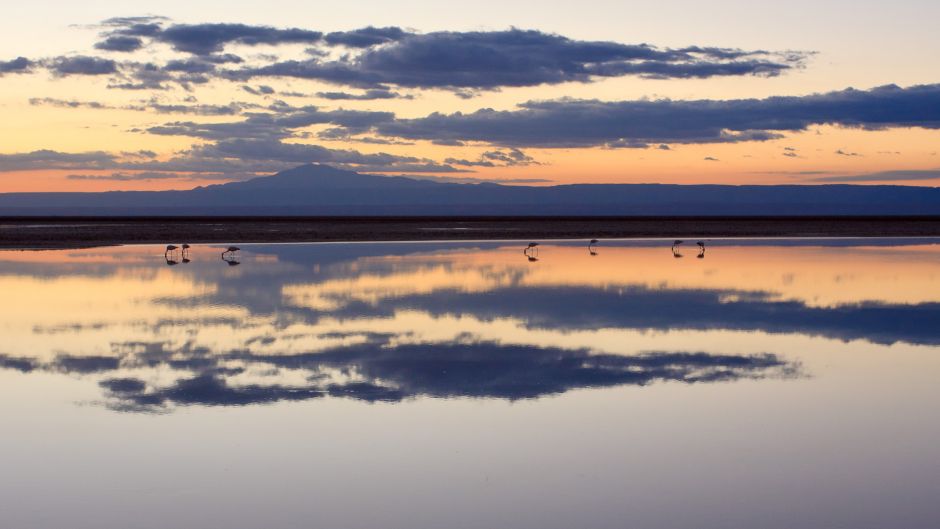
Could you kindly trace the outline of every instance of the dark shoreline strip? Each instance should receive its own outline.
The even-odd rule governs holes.
[[[193,243],[222,242],[243,243],[284,242],[520,239],[619,238],[724,237],[940,237],[940,216],[925,217],[400,217],[0,217],[0,248],[63,248],[126,244],[185,242]]]

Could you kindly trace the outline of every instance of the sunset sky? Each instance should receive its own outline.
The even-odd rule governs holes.
[[[268,174],[304,163],[324,163],[364,172],[536,185],[564,183],[888,183],[933,186],[940,184],[940,34],[940,2],[800,1],[777,4],[725,0],[630,3],[621,1],[480,1],[464,4],[424,1],[390,2],[386,0],[226,2],[165,0],[159,3],[109,0],[90,3],[36,1],[7,6],[0,26],[0,191],[95,191],[117,189],[181,189]]]

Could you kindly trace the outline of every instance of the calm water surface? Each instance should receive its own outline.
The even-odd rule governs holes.
[[[516,242],[246,245],[226,262],[219,257],[224,246],[196,246],[185,262],[168,266],[161,247],[147,246],[36,252],[0,251],[0,526],[7,528],[169,528],[937,528],[940,519],[940,240],[846,240],[710,241],[703,257],[687,242],[675,258],[667,241],[602,241],[592,256],[584,242],[543,243],[530,261]]]

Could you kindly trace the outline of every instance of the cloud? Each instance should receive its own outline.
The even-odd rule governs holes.
[[[259,96],[264,95],[271,95],[275,93],[274,88],[266,85],[261,85],[254,87],[247,85],[242,85],[241,89],[250,94]]]
[[[806,96],[785,96],[760,99],[676,101],[670,100],[638,100],[613,102],[568,99],[524,102],[515,110],[502,111],[482,109],[472,113],[433,114],[420,118],[389,121],[378,123],[372,132],[385,137],[455,143],[472,141],[511,147],[638,147],[654,144],[728,143],[777,139],[785,132],[802,131],[813,125],[827,124],[876,130],[897,127],[940,128],[940,84],[902,88],[892,85],[866,90],[853,89]]]
[[[817,182],[840,183],[879,182],[934,180],[940,180],[940,169],[929,169],[925,170],[901,170],[885,171],[865,174],[849,175],[826,176],[812,179],[811,181]]]
[[[390,99],[413,99],[413,95],[403,95],[399,93],[385,89],[372,89],[358,94],[346,92],[318,92],[316,96],[324,99],[333,100],[367,100]]]
[[[190,180],[199,178],[214,179],[229,179],[238,175],[225,174],[219,173],[206,173],[199,175],[195,175],[185,173],[169,172],[143,172],[134,174],[118,172],[114,173],[98,175],[82,174],[69,174],[66,178],[70,180],[99,181],[119,181],[123,182],[134,181],[144,181],[174,179],[185,180]]]
[[[70,57],[58,57],[48,62],[47,66],[51,72],[58,76],[79,75],[107,75],[117,73],[118,69],[118,65],[116,61],[110,59],[88,56],[74,56]]]
[[[383,28],[384,35],[376,37],[376,27],[334,34],[333,43],[366,48],[361,52],[330,61],[315,56],[307,60],[291,60],[229,72],[233,79],[247,79],[258,76],[303,78],[361,87],[378,88],[388,85],[416,88],[443,88],[461,91],[494,89],[511,86],[532,86],[570,82],[587,82],[606,77],[638,76],[656,78],[699,78],[748,75],[773,76],[803,65],[806,54],[695,47],[682,49],[659,48],[645,44],[633,45],[601,41],[581,41],[539,31],[514,29],[484,32],[456,32],[448,31],[419,34],[400,32],[388,37],[394,28]]]
[[[207,116],[213,116],[234,115],[242,113],[245,109],[259,108],[260,105],[242,102],[232,102],[226,105],[179,103],[164,103],[154,98],[136,103],[120,106],[113,106],[95,101],[66,100],[54,98],[32,98],[28,101],[34,106],[52,106],[62,108],[83,108],[116,110],[126,110],[146,112],[153,112],[161,114],[189,114]]]
[[[490,151],[484,151],[478,160],[468,160],[452,158],[448,158],[444,161],[450,164],[462,166],[497,167],[540,165],[535,159],[527,155],[520,150],[515,148],[509,148]]]
[[[25,73],[31,70],[33,62],[24,57],[17,57],[16,59],[5,61],[0,61],[0,76],[9,73]]]
[[[10,356],[0,353],[0,368],[7,369],[11,369],[26,373],[30,372],[41,366],[35,359],[27,358],[19,358]]]
[[[0,172],[52,169],[106,169],[115,167],[117,155],[101,151],[95,151],[79,153],[67,153],[50,150],[37,150],[25,153],[0,154]]]
[[[340,45],[352,48],[365,48],[382,44],[385,44],[400,40],[407,35],[413,35],[397,27],[390,27],[378,28],[370,26],[365,28],[350,31],[334,32],[327,34],[324,39],[327,43],[335,46]]]
[[[857,157],[861,156],[859,153],[855,152],[851,152],[845,151],[841,149],[835,150],[835,154],[842,156],[853,157]]]
[[[267,26],[256,26],[241,24],[231,24],[217,23],[215,24],[197,24],[191,25],[179,24],[170,26],[155,35],[156,40],[169,44],[176,50],[199,55],[206,55],[217,52],[221,52],[226,44],[233,43],[244,45],[252,45],[266,44],[273,45],[289,43],[315,43],[322,39],[322,32],[294,28],[288,29],[279,29]]]
[[[507,179],[452,176],[424,175],[401,175],[409,178],[419,180],[424,180],[445,183],[480,184],[532,184],[551,183],[555,181],[542,178],[511,178]]]
[[[183,122],[172,122],[147,128],[148,133],[163,135],[186,136],[209,140],[224,140],[236,138],[273,139],[285,139],[293,135],[295,130],[315,125],[331,124],[342,128],[344,134],[356,133],[367,130],[378,123],[394,120],[394,113],[380,111],[339,110],[323,110],[315,106],[294,107],[283,103],[277,103],[268,109],[274,112],[255,112],[245,113],[242,121],[232,122],[198,123],[189,121]]]
[[[108,18],[102,25],[109,29],[103,33],[104,39],[96,44],[96,48],[117,51],[133,51],[143,46],[142,36],[170,46],[175,50],[195,55],[205,56],[224,51],[225,45],[234,44],[252,46],[264,44],[273,45],[292,43],[316,43],[322,39],[322,32],[293,28],[281,29],[268,26],[222,23],[188,24],[174,24],[165,26],[166,19],[153,17]]]
[[[800,376],[800,366],[771,354],[733,355],[672,351],[651,351],[629,356],[547,346],[506,345],[483,341],[392,345],[388,336],[372,336],[368,341],[312,353],[284,354],[258,354],[242,351],[214,354],[185,345],[175,348],[162,343],[116,344],[120,357],[59,357],[51,364],[0,359],[0,366],[27,372],[39,370],[81,375],[113,373],[122,365],[197,372],[162,384],[151,384],[134,377],[109,377],[98,381],[114,410],[134,412],[156,411],[173,405],[236,406],[311,399],[329,395],[373,402],[380,401],[396,402],[420,396],[443,398],[463,397],[517,400],[561,393],[574,389],[634,385],[641,386],[660,381],[698,383]],[[246,369],[221,367],[226,360],[308,374],[306,383],[287,385],[280,379],[248,384],[237,384],[231,379]],[[331,371],[356,372],[358,380],[335,379],[326,374]]]
[[[215,160],[237,159],[243,161],[280,162],[284,169],[302,164],[315,163],[325,163],[341,167],[370,172],[395,171],[408,172],[456,172],[453,167],[423,158],[382,153],[362,153],[358,151],[346,149],[330,149],[319,145],[292,143],[286,143],[271,139],[261,139],[244,138],[219,141],[213,144],[194,147],[187,155],[190,159]]]
[[[29,101],[30,105],[35,106],[51,106],[61,108],[79,108],[104,109],[112,109],[117,108],[107,104],[95,101],[88,101],[68,100],[46,97],[44,98],[30,98]]]
[[[132,52],[141,49],[144,45],[143,40],[137,36],[115,34],[108,37],[104,40],[99,42],[93,46],[97,49],[106,51],[125,52]]]

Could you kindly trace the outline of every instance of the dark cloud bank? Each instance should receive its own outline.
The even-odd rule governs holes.
[[[569,100],[535,101],[522,104],[518,110],[502,111],[483,109],[472,113],[432,114],[424,118],[395,120],[376,124],[375,129],[379,135],[407,139],[458,142],[474,141],[516,147],[645,147],[655,144],[721,143],[770,140],[782,137],[781,133],[802,131],[813,125],[827,124],[875,130],[900,127],[940,128],[940,84],[903,88],[893,85],[866,90],[853,89],[806,96],[773,97],[765,99],[675,101],[671,100],[613,102],[593,100]]]
[[[468,32],[442,31],[422,34],[396,27],[368,27],[325,34],[316,30],[229,23],[179,24],[160,17],[119,17],[102,22],[100,38],[93,47],[100,53],[123,60],[88,56],[60,57],[40,61],[44,66],[57,75],[118,75],[123,79],[109,86],[127,89],[166,89],[171,82],[186,87],[219,78],[244,81],[255,78],[274,77],[317,80],[334,84],[369,89],[364,98],[389,95],[389,86],[423,89],[448,89],[468,97],[476,91],[571,82],[591,82],[598,79],[628,76],[655,78],[704,78],[720,76],[775,76],[805,65],[808,53],[693,46],[682,48],[662,48],[645,44],[625,44],[607,41],[584,41],[535,30],[472,31]],[[277,54],[234,67],[221,67],[245,62],[244,58],[230,53],[227,48],[263,46],[303,45],[308,47],[308,58],[283,60]],[[179,69],[180,59],[164,64],[153,62],[135,62],[124,58],[160,45],[187,57],[185,74]],[[0,73],[26,70],[30,61],[23,58],[0,63]]]

